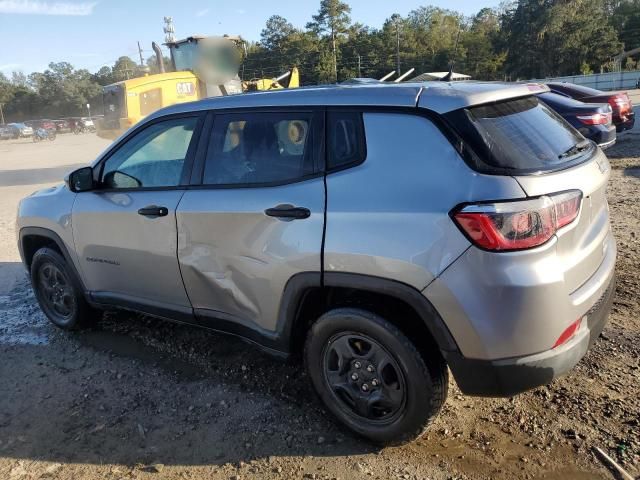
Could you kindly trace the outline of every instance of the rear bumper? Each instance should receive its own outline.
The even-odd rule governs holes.
[[[616,138],[605,143],[599,143],[598,146],[603,150],[604,150],[612,146],[616,143]]]
[[[459,352],[445,353],[446,359],[461,391],[466,394],[475,396],[508,397],[548,383],[573,368],[582,358],[604,328],[612,305],[615,288],[615,275],[613,275],[604,293],[586,314],[587,319],[576,334],[566,343],[554,349],[532,355],[498,360],[482,360],[465,358]]]
[[[601,125],[595,126],[590,129],[590,134],[588,138],[594,141],[600,148],[604,149],[614,144],[617,138],[616,127],[610,124],[611,125]]]
[[[627,115],[625,121],[616,124],[616,128],[617,132],[621,132],[627,130],[629,130],[633,128],[635,124],[635,112],[632,111],[632,112]]]

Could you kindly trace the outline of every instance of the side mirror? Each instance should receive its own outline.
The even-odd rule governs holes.
[[[76,170],[67,175],[65,179],[65,183],[68,189],[73,192],[80,192],[89,191],[94,188],[93,171],[92,167],[88,166]]]

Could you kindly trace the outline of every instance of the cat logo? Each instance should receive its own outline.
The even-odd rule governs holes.
[[[180,95],[186,95],[190,96],[195,95],[195,87],[194,83],[190,82],[178,82],[176,85],[177,94]]]

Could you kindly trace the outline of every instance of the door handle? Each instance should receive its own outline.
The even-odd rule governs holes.
[[[137,213],[144,216],[155,217],[162,217],[168,215],[168,208],[154,205],[151,205],[146,207],[140,208]]]
[[[311,213],[309,209],[302,207],[296,207],[292,205],[286,204],[282,204],[275,207],[266,209],[264,213],[268,216],[285,219],[305,219],[310,217]]]

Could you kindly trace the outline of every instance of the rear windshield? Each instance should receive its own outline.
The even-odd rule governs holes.
[[[584,160],[585,156],[593,152],[594,147],[562,118],[533,96],[474,107],[453,113],[449,119],[467,142],[473,145],[477,155],[481,157],[480,161],[490,168],[522,173],[560,169]]]

